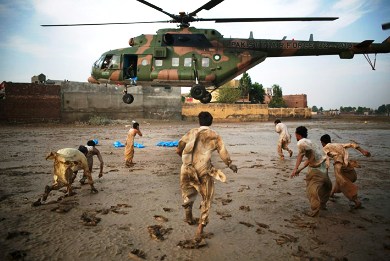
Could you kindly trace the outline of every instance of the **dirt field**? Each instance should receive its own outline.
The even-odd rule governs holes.
[[[372,158],[366,158],[355,151],[350,151],[350,158],[358,160],[363,168],[357,169],[358,175],[359,197],[363,204],[363,209],[351,210],[347,199],[341,193],[336,200],[328,201],[328,210],[320,212],[320,217],[312,218],[302,214],[310,207],[305,192],[304,173],[293,179],[289,178],[295,163],[297,150],[295,138],[290,146],[294,152],[293,157],[280,162],[276,152],[277,135],[274,131],[273,122],[231,123],[214,123],[212,127],[223,137],[234,163],[240,168],[237,174],[226,168],[215,151],[213,162],[227,174],[227,183],[216,182],[216,191],[210,214],[210,222],[204,231],[211,234],[206,240],[206,245],[198,249],[184,249],[177,246],[180,241],[193,238],[197,226],[190,226],[183,222],[184,214],[179,186],[180,157],[175,154],[175,148],[155,146],[160,141],[176,141],[191,128],[197,127],[197,122],[180,122],[139,120],[143,137],[136,137],[136,142],[143,144],[146,148],[136,148],[134,160],[136,165],[129,169],[124,166],[123,154],[124,148],[116,148],[112,145],[116,140],[124,143],[130,122],[118,122],[109,126],[69,125],[0,125],[0,173],[1,177],[0,194],[0,260],[136,260],[141,255],[147,260],[376,260],[390,260],[390,120],[380,122],[355,120],[349,121],[322,119],[302,121],[286,121],[291,133],[301,124],[309,128],[309,138],[318,143],[320,136],[326,133],[330,134],[334,142],[347,142],[353,138],[372,153]],[[98,179],[98,162],[95,157],[93,176],[99,193],[91,194],[88,185],[81,186],[77,179],[74,185],[76,195],[56,201],[64,192],[52,191],[45,205],[37,207],[30,206],[43,193],[44,187],[52,182],[53,162],[44,160],[47,153],[66,147],[77,147],[90,139],[99,139],[98,147],[105,162],[103,178]],[[153,238],[147,229],[153,225],[164,234],[160,240]],[[86,226],[85,219],[101,219],[95,226]],[[333,169],[329,174],[334,181]]]

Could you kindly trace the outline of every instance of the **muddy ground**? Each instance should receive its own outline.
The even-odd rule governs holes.
[[[105,126],[95,126],[79,124],[0,125],[0,179],[0,260],[235,260],[390,260],[390,121],[374,121],[327,119],[313,120],[285,121],[292,133],[297,126],[304,125],[309,129],[309,138],[318,143],[321,135],[329,133],[335,142],[347,142],[352,139],[358,141],[373,154],[371,158],[366,158],[354,151],[350,151],[350,158],[357,159],[362,167],[358,170],[359,197],[364,207],[357,210],[351,209],[348,200],[341,194],[334,200],[328,202],[328,210],[321,212],[319,217],[312,218],[303,214],[309,207],[305,192],[304,174],[294,179],[289,178],[295,163],[297,150],[295,138],[290,146],[294,152],[294,156],[283,161],[279,160],[276,151],[277,135],[274,131],[273,122],[214,123],[212,127],[222,136],[234,162],[240,168],[237,174],[226,168],[215,151],[213,158],[215,165],[223,170],[227,176],[227,183],[216,182],[216,191],[210,214],[210,223],[204,230],[210,234],[200,249],[183,249],[178,242],[193,238],[196,227],[184,223],[179,184],[180,157],[175,154],[175,148],[155,146],[160,141],[176,141],[191,128],[197,127],[197,122],[161,121],[139,120],[144,137],[136,137],[136,141],[146,147],[135,149],[135,166],[129,169],[124,166],[123,154],[124,148],[116,148],[112,145],[116,140],[124,143],[130,122],[118,122]],[[47,153],[66,147],[77,147],[90,139],[98,139],[99,143],[97,147],[101,152],[105,163],[103,179],[98,178],[98,162],[95,157],[93,176],[99,193],[91,194],[88,185],[81,186],[77,179],[73,186],[77,194],[57,201],[64,195],[64,191],[52,191],[45,205],[37,207],[30,206],[43,193],[44,187],[52,182],[53,162],[44,160]],[[334,181],[333,170],[329,174]]]

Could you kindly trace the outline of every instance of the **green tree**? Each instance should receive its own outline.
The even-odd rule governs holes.
[[[384,104],[380,106],[379,106],[377,110],[377,113],[380,114],[386,114],[388,117],[390,114],[390,104]]]
[[[250,92],[252,86],[252,82],[251,78],[247,72],[245,72],[239,81],[239,85],[238,87],[241,91],[241,96],[246,96],[249,94],[249,90]]]
[[[252,104],[260,104],[264,102],[265,91],[262,85],[256,82],[255,83],[251,85],[251,88],[249,92],[249,99]]]
[[[355,112],[356,111],[356,107],[353,107],[349,106],[347,107],[340,107],[340,112]]]
[[[269,104],[267,105],[271,108],[283,108],[287,107],[287,106],[284,100],[283,101],[283,97],[282,88],[278,85],[274,84],[272,87],[272,89],[273,95],[271,100]]]
[[[312,112],[318,112],[319,108],[318,110],[317,106],[313,105],[315,106],[312,106]]]
[[[220,103],[235,103],[241,96],[241,90],[236,88],[228,87],[230,86],[222,85],[218,90],[218,94],[216,100]]]

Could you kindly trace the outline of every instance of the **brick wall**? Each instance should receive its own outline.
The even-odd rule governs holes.
[[[5,98],[1,100],[0,110],[1,118],[10,121],[32,122],[49,121],[59,121],[61,118],[61,101],[60,86],[56,85],[45,85],[25,83],[17,83],[5,82]]]
[[[307,95],[305,94],[301,94],[299,95],[283,95],[283,98],[286,103],[288,108],[306,108],[307,106]]]

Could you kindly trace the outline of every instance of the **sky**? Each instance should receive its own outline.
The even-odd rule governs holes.
[[[142,34],[154,34],[159,28],[175,28],[176,24],[150,24],[72,27],[41,27],[40,24],[124,22],[170,20],[168,16],[134,0],[0,0],[0,56],[0,81],[31,82],[31,77],[43,73],[48,79],[86,82],[90,74],[92,64],[105,52],[112,49],[128,47],[128,39]],[[198,12],[199,18],[278,17],[327,16],[339,17],[337,21],[327,22],[232,23],[197,22],[190,25],[199,28],[214,28],[226,37],[247,38],[252,30],[255,39],[281,39],[287,35],[287,39],[308,40],[311,33],[316,41],[360,42],[364,40],[375,40],[375,43],[380,43],[390,36],[390,30],[382,31],[381,24],[390,22],[390,1],[386,0],[255,0],[226,0],[212,9]],[[338,109],[343,106],[378,108],[381,104],[390,104],[390,54],[378,54],[376,58],[376,70],[372,70],[363,55],[357,55],[352,59],[341,60],[338,56],[328,56],[269,58],[253,68],[247,71],[253,82],[258,82],[266,88],[276,84],[281,87],[284,95],[299,94],[306,94],[309,107],[315,106],[327,109]],[[189,13],[204,5],[208,0],[195,1],[181,0],[148,0],[153,4],[172,14],[177,14],[182,11]]]

